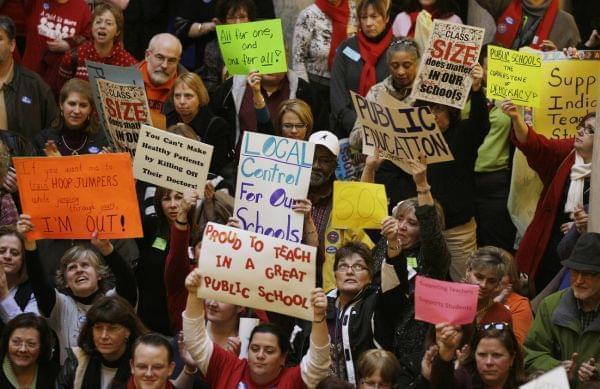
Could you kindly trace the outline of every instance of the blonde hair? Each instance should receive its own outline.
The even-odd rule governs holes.
[[[397,205],[393,207],[392,211],[392,215],[395,219],[399,219],[407,210],[411,210],[415,212],[418,206],[418,202],[417,197],[413,197],[401,201],[397,203]],[[434,205],[441,231],[445,230],[445,217],[444,213],[443,208],[440,203],[436,200],[434,200]]]
[[[301,122],[306,125],[306,132],[305,139],[306,141],[312,132],[314,121],[310,106],[304,101],[300,99],[289,99],[284,101],[279,105],[277,115],[275,122],[276,129],[275,134],[281,137],[282,133],[281,127],[283,115],[288,112],[291,112],[298,116]]]
[[[184,84],[188,87],[194,91],[198,98],[200,107],[207,105],[209,102],[209,95],[207,90],[202,80],[196,73],[190,72],[184,72],[178,76],[174,83],[170,93],[170,98],[173,102],[174,92],[176,87],[182,84]]]

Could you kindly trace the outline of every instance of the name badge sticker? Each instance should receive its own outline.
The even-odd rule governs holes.
[[[361,56],[360,53],[359,53],[350,47],[348,46],[343,50],[343,54],[344,54],[349,58],[356,62],[360,60]]]

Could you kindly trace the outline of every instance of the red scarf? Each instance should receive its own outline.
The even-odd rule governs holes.
[[[327,16],[331,19],[332,25],[332,34],[328,58],[328,69],[331,69],[337,48],[341,42],[347,38],[347,30],[350,11],[348,4],[348,0],[342,0],[338,6],[334,6],[326,0],[315,0],[315,5]]]
[[[129,380],[127,384],[127,389],[137,389],[137,387],[135,383],[133,375],[131,375]],[[165,389],[175,389],[170,380],[167,380],[166,384],[164,388]]]
[[[359,94],[362,96],[366,96],[370,88],[377,82],[376,67],[377,62],[387,49],[392,39],[392,29],[387,27],[387,31],[383,38],[376,42],[369,40],[362,31],[359,31],[357,35],[359,52],[364,62],[360,76],[359,89]]]
[[[497,31],[495,37],[495,41],[506,48],[511,48],[514,41],[521,28],[523,15],[522,4],[522,0],[513,0],[496,22],[497,26]],[[534,38],[530,46],[535,49],[539,49],[543,41],[547,39],[553,26],[559,7],[558,0],[552,0],[541,21],[537,28]]]

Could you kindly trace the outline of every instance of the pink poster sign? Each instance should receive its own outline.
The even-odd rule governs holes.
[[[477,309],[477,303],[479,287],[475,285],[442,281],[419,276],[416,277],[415,298],[415,319],[434,324],[442,323],[444,322],[456,325],[472,323],[475,317]]]

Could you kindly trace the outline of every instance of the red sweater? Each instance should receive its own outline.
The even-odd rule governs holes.
[[[575,157],[573,150],[574,138],[555,140],[550,140],[534,131],[533,128],[529,128],[528,138],[525,143],[519,143],[514,134],[514,129],[511,133],[511,138],[516,147],[520,149],[526,157],[529,165],[539,176],[544,186],[534,216],[525,233],[517,251],[516,257],[520,270],[528,274],[530,279],[534,278],[547,247],[559,209],[561,200]]]
[[[215,344],[210,360],[206,377],[212,389],[230,389],[234,388],[255,389],[268,389],[272,388],[301,389],[306,388],[301,376],[300,366],[288,367],[283,368],[278,377],[272,381],[264,385],[258,385],[251,378],[247,359],[240,359],[232,353],[227,351]]]
[[[27,9],[27,24],[26,47],[23,58],[23,65],[36,72],[50,85],[55,85],[59,66],[64,53],[52,53],[48,48],[47,42],[57,39],[65,39],[72,48],[90,36],[91,18],[91,12],[84,0],[70,0],[63,5],[53,0],[32,0]]]
[[[63,55],[60,65],[58,76],[58,82],[55,86],[55,91],[58,93],[66,81],[74,77],[87,81],[89,81],[87,67],[85,63],[86,60],[117,66],[127,67],[135,65],[137,61],[131,54],[124,49],[120,43],[115,43],[111,52],[108,57],[100,57],[94,46],[93,41],[87,41],[77,48],[77,53],[76,57],[77,61],[75,75],[73,72],[72,55],[70,50]]]
[[[179,230],[174,224],[170,231],[170,239],[169,252],[166,260],[164,277],[167,296],[170,325],[173,334],[177,334],[182,328],[182,313],[185,309],[188,293],[185,284],[185,279],[189,273],[194,267],[190,262],[188,257],[189,227],[186,231]]]

